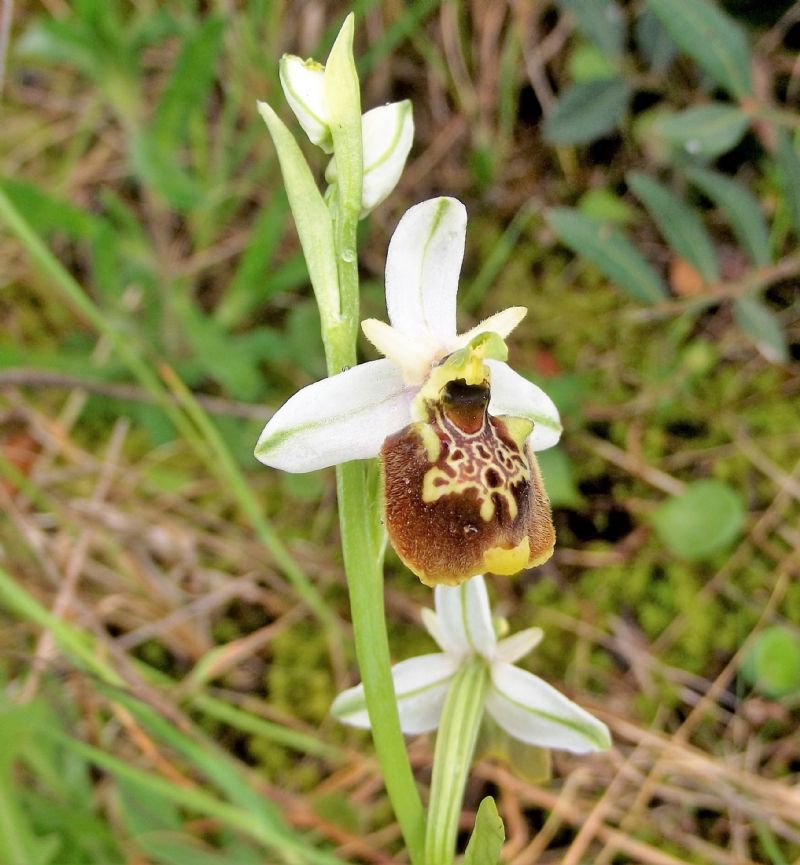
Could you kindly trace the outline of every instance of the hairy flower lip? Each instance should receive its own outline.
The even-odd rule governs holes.
[[[438,726],[449,686],[462,666],[480,657],[490,669],[491,683],[484,709],[507,734],[530,745],[587,753],[607,750],[611,743],[608,727],[538,677],[513,665],[542,641],[543,632],[538,628],[529,628],[499,641],[495,635],[485,583],[481,575],[456,588],[438,586],[435,591],[435,611],[422,609],[423,624],[442,651],[402,661],[392,668],[402,730],[408,735],[429,732]],[[369,728],[362,684],[341,693],[334,701],[331,711],[343,723],[362,728]]]
[[[409,209],[401,219],[389,245],[386,269],[386,299],[391,325],[375,320],[365,328],[371,341],[375,336],[388,357],[360,365],[300,390],[273,415],[260,436],[255,456],[266,464],[289,472],[306,472],[350,460],[376,457],[385,439],[411,422],[411,402],[432,366],[488,329],[506,337],[525,314],[523,307],[514,307],[495,314],[463,335],[456,334],[456,296],[466,234],[466,209],[460,201],[447,197],[428,200]],[[524,418],[535,423],[529,442],[533,450],[543,450],[556,444],[562,432],[558,412],[548,395],[501,360],[486,359],[491,378],[490,414]]]

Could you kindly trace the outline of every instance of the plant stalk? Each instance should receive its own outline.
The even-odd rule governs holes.
[[[434,757],[424,857],[425,865],[453,865],[459,820],[465,788],[483,715],[485,701],[489,683],[489,671],[484,659],[475,658],[460,668],[448,691],[437,735]]]

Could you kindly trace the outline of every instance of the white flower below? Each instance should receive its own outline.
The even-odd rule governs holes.
[[[493,628],[488,597],[483,577],[477,576],[457,587],[437,586],[435,590],[435,612],[425,608],[422,613],[423,624],[443,651],[402,661],[392,668],[401,727],[406,734],[418,734],[433,730],[438,726],[449,687],[461,666],[480,657],[490,670],[490,683],[484,709],[507,734],[530,745],[586,753],[607,750],[611,743],[608,727],[538,677],[513,665],[541,641],[543,634],[540,628],[529,628],[498,642]],[[330,710],[341,722],[356,727],[369,728],[363,684],[339,693]]]
[[[465,243],[467,218],[465,206],[454,198],[443,197],[426,201],[405,212],[391,240],[386,262],[386,299],[390,325],[373,319],[363,322],[364,333],[386,358],[358,366],[303,388],[278,410],[261,433],[255,452],[261,462],[289,472],[306,472],[347,461],[377,457],[384,440],[412,422],[412,402],[439,363],[454,352],[467,346],[479,333],[491,332],[505,339],[527,313],[524,307],[513,307],[493,315],[465,334],[456,334],[456,296]],[[535,451],[552,447],[560,438],[561,426],[557,407],[541,389],[511,369],[503,360],[485,359],[491,380],[490,414],[527,419],[534,425],[527,444]]]

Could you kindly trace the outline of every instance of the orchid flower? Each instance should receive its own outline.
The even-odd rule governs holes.
[[[490,679],[483,710],[510,736],[530,745],[582,753],[602,751],[610,747],[610,733],[605,725],[540,678],[513,665],[542,641],[543,631],[539,628],[530,628],[498,641],[494,631],[486,587],[482,576],[477,576],[457,587],[437,586],[435,590],[435,611],[422,609],[423,624],[442,651],[405,660],[393,666],[392,671],[402,731],[409,735],[430,732],[438,727],[449,689],[460,669],[477,658],[487,666]],[[330,710],[342,723],[361,728],[370,728],[362,684],[338,694]]]
[[[410,100],[405,100],[376,107],[362,115],[363,179],[361,217],[365,216],[386,198],[397,184],[413,142],[414,126]],[[280,63],[280,81],[289,104],[311,142],[327,153],[333,153],[333,146],[326,93],[325,67],[312,59],[306,60],[293,55],[284,55]],[[324,176],[330,185],[337,181],[336,159],[332,158]]]
[[[547,395],[504,363],[508,354],[504,340],[527,313],[525,307],[512,307],[490,317],[461,336],[456,333],[456,296],[466,234],[466,209],[457,199],[443,197],[423,202],[405,212],[391,240],[386,263],[386,301],[391,325],[372,319],[362,322],[363,331],[385,358],[360,365],[303,388],[276,412],[264,429],[256,447],[256,457],[266,464],[289,472],[304,472],[352,460],[381,456],[384,480],[385,518],[390,540],[405,564],[427,584],[455,584],[485,571],[508,575],[541,563],[551,556],[554,540],[549,506],[533,452],[555,445],[561,433],[558,411]]]

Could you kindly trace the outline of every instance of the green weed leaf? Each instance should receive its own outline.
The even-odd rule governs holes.
[[[631,93],[630,85],[620,77],[602,80],[594,80],[576,84],[563,91],[553,110],[544,123],[543,134],[548,141],[555,144],[584,144],[611,133],[615,130],[624,115]]]
[[[554,447],[537,454],[537,461],[541,470],[544,482],[551,504],[554,508],[563,507],[577,507],[581,504],[582,498],[575,482],[572,462],[566,453],[559,447]]]
[[[741,671],[743,678],[769,698],[780,698],[800,693],[800,637],[795,631],[783,626],[775,625],[764,629],[754,640],[743,661]]]
[[[775,315],[760,298],[753,296],[745,296],[734,300],[734,316],[737,323],[742,330],[752,341],[764,357],[772,363],[784,363],[788,361],[789,355],[786,337]]]
[[[637,18],[635,26],[636,41],[643,56],[652,71],[663,74],[669,67],[677,52],[677,46],[656,15],[647,7]]]
[[[555,233],[564,244],[595,266],[611,281],[633,298],[648,303],[653,303],[665,298],[668,292],[664,282],[638,251],[618,229],[569,208],[553,208],[547,214],[548,222]]]
[[[658,227],[660,232],[674,252],[691,264],[700,274],[707,283],[719,281],[719,268],[713,244],[704,226],[695,212],[673,194],[668,188],[641,172],[630,172],[625,176],[629,186],[644,205]]]
[[[133,167],[140,180],[170,205],[180,212],[189,212],[201,202],[203,191],[199,185],[177,162],[175,152],[160,146],[147,130],[143,130],[134,136],[130,144],[130,154]]]
[[[796,235],[800,237],[800,159],[790,134],[784,130],[779,130],[778,135],[778,146],[776,156],[781,185],[788,207]]]
[[[151,131],[152,138],[162,147],[177,149],[186,139],[190,115],[202,110],[215,76],[216,65],[221,51],[224,22],[221,18],[211,17],[189,32],[185,38],[179,55],[156,109]]]
[[[682,493],[667,500],[657,507],[651,515],[651,521],[661,541],[675,555],[688,560],[701,560],[730,546],[740,533],[744,519],[744,507],[739,493],[726,484],[716,479],[707,479],[692,483]]]
[[[486,797],[481,802],[477,813],[475,827],[467,847],[463,861],[463,865],[497,865],[505,836],[504,826],[492,797]]]
[[[583,36],[591,41],[606,58],[616,58],[622,53],[625,37],[625,20],[619,5],[613,0],[557,0],[557,5],[574,17],[577,27]]]
[[[663,114],[654,121],[650,129],[652,134],[698,158],[712,159],[727,152],[738,144],[749,125],[749,120],[746,114],[738,108],[720,103],[712,103],[705,105],[692,107],[676,113]]]
[[[769,232],[758,201],[743,185],[719,173],[697,168],[691,168],[686,171],[690,181],[696,186],[723,211],[741,245],[755,265],[761,267],[769,265],[772,260],[769,243]]]
[[[750,65],[750,53],[746,37],[738,25],[711,0],[647,0],[649,8],[657,15],[672,38],[714,81],[734,96],[739,98],[752,95],[753,87]]]

